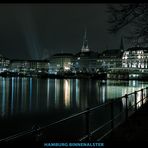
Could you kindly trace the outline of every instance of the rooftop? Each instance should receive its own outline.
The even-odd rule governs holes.
[[[148,52],[148,47],[131,47],[133,48],[129,48],[125,51],[131,51],[144,50],[144,52]]]
[[[71,53],[59,53],[52,55],[53,56],[73,56],[73,54]]]
[[[90,51],[86,52],[79,52],[74,56],[79,57],[77,56],[84,57],[97,57],[98,55],[98,53],[93,51]]]
[[[101,53],[100,56],[101,57],[110,57],[108,58],[113,57],[122,57],[122,53],[124,53],[119,49],[109,49],[111,50],[106,50]]]

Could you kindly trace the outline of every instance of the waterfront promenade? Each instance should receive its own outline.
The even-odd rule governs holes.
[[[139,108],[139,110],[138,110],[124,122],[119,126],[113,130],[113,132],[105,138],[104,139],[105,141],[110,142],[137,142],[148,142],[148,102],[144,104],[143,107]]]

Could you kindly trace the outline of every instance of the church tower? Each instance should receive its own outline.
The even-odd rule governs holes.
[[[120,49],[122,51],[124,51],[124,45],[123,40],[123,36],[121,36]]]
[[[83,44],[81,50],[81,52],[89,52],[90,51],[88,47],[87,34],[87,29],[85,28],[84,36],[83,40]]]

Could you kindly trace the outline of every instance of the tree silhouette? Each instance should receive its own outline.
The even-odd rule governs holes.
[[[107,12],[109,13],[109,17],[108,21],[110,25],[109,30],[110,33],[116,33],[124,29],[126,30],[126,39],[127,39],[134,42],[133,43],[137,46],[146,45],[148,42],[148,3],[130,3],[126,4],[108,4],[107,7]]]

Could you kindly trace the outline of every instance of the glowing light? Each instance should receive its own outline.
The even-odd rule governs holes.
[[[128,58],[127,55],[123,58],[126,59]]]
[[[24,79],[22,77],[22,83],[21,90],[22,88],[21,97],[21,106],[20,104],[21,108],[21,111],[23,111],[23,104],[24,92]]]
[[[141,66],[141,68],[144,68],[144,63],[142,63]]]
[[[142,103],[143,102],[139,102],[141,100],[141,92],[137,92],[137,102],[138,102],[140,103],[137,104],[138,109],[142,104]]]
[[[130,75],[133,77],[137,77],[139,75],[135,74]]]
[[[64,80],[64,103],[66,107],[70,107],[70,84],[69,86],[70,81],[68,80]]]
[[[37,95],[36,100],[36,108],[38,108],[38,104],[39,100],[38,97],[39,99],[39,79],[37,79],[37,83],[36,87],[37,85],[36,92],[36,97]]]
[[[79,87],[80,87],[79,81],[80,80],[76,79],[76,104],[78,108],[80,104],[80,92],[79,89],[80,91]]]
[[[64,70],[70,70],[70,67],[66,66],[64,66]]]
[[[50,80],[51,79],[48,79],[47,84],[47,110],[49,107],[49,90],[50,86],[49,88],[50,84],[49,86]]]
[[[30,78],[30,84],[29,97],[29,111],[31,111],[32,107],[32,78]]]
[[[104,104],[106,97],[106,86],[102,86],[102,101]]]
[[[138,59],[141,59],[141,55],[138,55]]]
[[[132,66],[134,68],[136,68],[136,63],[133,63]]]
[[[60,92],[60,80],[56,79],[55,80],[55,108],[58,108],[60,104],[59,105]]]
[[[12,90],[11,101],[12,99],[11,106],[11,114],[13,114],[14,101],[14,78],[12,78]]]
[[[2,118],[5,114],[5,79],[3,77],[2,88],[3,88],[2,93]]]

